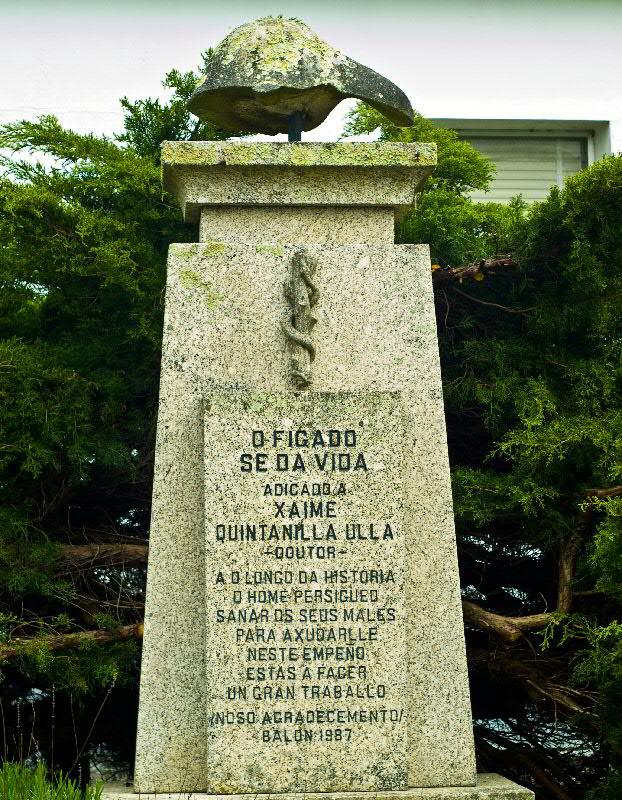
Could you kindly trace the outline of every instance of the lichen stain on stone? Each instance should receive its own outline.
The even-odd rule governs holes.
[[[200,291],[202,295],[204,303],[208,310],[213,310],[223,298],[217,291],[196,272],[190,269],[183,269],[179,275],[179,279],[181,286],[185,289],[196,289]]]
[[[209,241],[201,243],[201,250],[200,252],[202,256],[211,258],[222,254],[226,249],[226,244],[216,241]]]
[[[189,261],[195,258],[198,253],[198,243],[174,243],[170,245],[171,251],[175,253],[176,257],[185,261]]]
[[[306,412],[313,414],[315,408],[326,402],[332,403],[339,408],[339,412],[348,417],[354,419],[361,413],[361,402],[364,398],[367,412],[372,416],[389,406],[388,415],[401,418],[401,397],[399,392],[389,391],[368,391],[322,392],[310,393],[303,391],[290,390],[273,392],[249,392],[247,397],[242,402],[244,410],[273,419],[275,414],[286,414],[290,406],[292,396],[298,396],[301,400],[301,406]],[[358,423],[359,427],[367,427],[370,422],[366,419],[359,419]]]
[[[162,142],[162,160],[164,165],[177,166],[248,166],[252,165],[310,167],[317,166],[390,167],[423,167],[436,165],[436,143],[366,142],[306,143],[264,142]]]
[[[270,143],[228,143],[224,146],[219,147],[221,163],[240,166],[259,164],[270,161],[273,155],[273,149]]]
[[[244,409],[259,415],[271,415],[277,412],[286,412],[289,406],[289,395],[277,392],[269,393],[252,393],[244,404]]]
[[[256,246],[256,252],[259,253],[269,254],[278,257],[282,257],[286,251],[282,245],[266,245],[262,244]]]
[[[312,30],[295,18],[267,17],[242,26],[227,37],[220,46],[224,49],[223,63],[229,64],[235,61],[238,66],[244,66],[249,75],[253,75],[256,69],[260,76],[258,83],[273,84],[275,79],[274,74],[296,69],[301,67],[301,61],[306,71],[310,69],[310,62],[313,62],[313,69],[319,78],[328,77],[333,69],[335,61],[345,60],[345,56],[317,37]]]
[[[210,793],[218,795],[224,795],[231,794],[236,792],[238,788],[238,784],[236,783],[216,782],[212,781],[210,785]]]

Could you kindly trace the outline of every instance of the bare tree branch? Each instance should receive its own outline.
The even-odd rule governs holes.
[[[79,545],[63,545],[60,549],[60,563],[65,567],[60,574],[72,571],[83,570],[98,566],[111,566],[142,563],[147,562],[148,552],[148,546],[144,544],[102,543]]]
[[[506,676],[510,676],[522,683],[528,694],[536,700],[545,699],[552,702],[568,714],[579,714],[587,718],[594,718],[593,713],[580,701],[584,700],[587,705],[594,698],[589,693],[576,690],[558,684],[551,677],[544,674],[537,661],[529,663],[511,656],[503,652],[492,652],[484,649],[470,648],[467,653],[469,663],[474,666],[483,665],[493,672]]]
[[[557,610],[558,613],[568,613],[571,607],[573,594],[572,585],[574,577],[576,562],[583,539],[581,532],[574,532],[563,544],[560,552],[559,563]]]
[[[477,748],[485,757],[488,762],[495,766],[501,766],[518,772],[521,767],[526,768],[540,786],[544,788],[554,800],[574,800],[572,795],[569,795],[561,785],[555,781],[539,763],[532,753],[525,748],[509,742],[501,737],[494,736],[489,730],[481,732],[477,739]],[[493,746],[484,739],[490,739],[500,746]],[[552,766],[549,758],[545,759],[548,769]]]
[[[542,629],[551,622],[553,614],[549,612],[539,614],[515,617],[507,616],[488,611],[471,601],[462,600],[463,615],[465,622],[470,623],[481,629],[489,631],[508,643],[518,641],[526,631]]]
[[[476,303],[487,306],[497,308],[511,314],[526,314],[535,309],[533,308],[514,308],[497,303],[483,300],[460,290],[457,287],[453,286],[452,291]]]
[[[471,279],[480,280],[487,274],[494,274],[500,270],[505,271],[510,271],[515,270],[518,264],[514,258],[510,255],[501,255],[495,257],[479,260],[467,265],[456,267],[450,267],[443,269],[437,269],[433,271],[433,281],[435,285],[440,285],[455,282],[461,283],[465,279]]]
[[[613,497],[622,495],[622,486],[618,485],[619,486],[615,486],[607,488],[597,488],[589,489],[585,492],[585,496],[589,497],[604,498]]]
[[[561,545],[558,564],[558,580],[557,603],[555,611],[517,617],[502,615],[489,611],[470,601],[462,600],[464,620],[482,629],[493,633],[505,642],[511,643],[520,639],[524,632],[543,629],[554,620],[554,614],[565,614],[570,611],[573,598],[573,584],[577,559],[583,541],[591,521],[591,508],[580,514],[578,527]],[[614,492],[619,489],[622,494],[622,487],[613,487],[612,489],[590,490],[592,497],[597,492]]]

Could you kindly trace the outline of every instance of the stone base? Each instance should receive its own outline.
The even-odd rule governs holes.
[[[516,784],[500,775],[491,773],[478,775],[476,787],[466,787],[411,788],[404,791],[393,791],[314,793],[252,794],[253,800],[315,800],[390,800],[533,800],[534,796],[533,792]],[[143,793],[137,794],[122,786],[109,785],[104,788],[102,800],[155,800],[165,798],[169,800],[247,800],[248,795],[212,795],[201,793],[178,792],[151,794]]]

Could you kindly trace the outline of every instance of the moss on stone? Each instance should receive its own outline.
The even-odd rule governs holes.
[[[185,269],[180,272],[179,277],[180,283],[183,288],[199,290],[202,295],[204,303],[208,310],[213,310],[216,306],[223,298],[215,289],[196,272],[190,269]]]
[[[226,249],[227,245],[221,242],[217,241],[208,241],[201,243],[200,253],[202,256],[213,257],[217,256],[223,253]]]
[[[281,17],[265,17],[239,27],[224,40],[219,47],[222,52],[223,63],[244,64],[251,54],[255,79],[260,85],[263,77],[267,84],[273,84],[275,72],[281,73],[288,70],[295,70],[299,64],[301,44],[308,59],[313,57],[315,68],[323,75],[328,76],[334,68],[333,60],[341,54],[314,34],[309,28],[298,20]]]
[[[218,165],[241,166],[261,165],[291,167],[320,166],[383,167],[428,167],[436,165],[436,145],[431,143],[369,142],[304,143],[242,142],[164,142],[162,146],[162,162],[167,166],[214,166]]]

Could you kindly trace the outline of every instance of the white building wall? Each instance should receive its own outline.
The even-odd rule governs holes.
[[[611,119],[612,150],[622,151],[622,46],[622,2],[618,0],[580,0],[564,3],[554,0],[479,0],[387,0],[383,2],[283,0],[231,0],[228,4],[182,0],[175,3],[131,1],[122,3],[26,2],[2,4],[0,32],[0,122],[52,112],[77,130],[113,134],[123,122],[118,97],[166,96],[159,82],[170,68],[185,70],[196,67],[201,53],[243,21],[271,13],[301,17],[323,37],[358,60],[400,84],[420,112],[430,117],[564,119]],[[331,141],[341,134],[344,104],[306,138]]]

